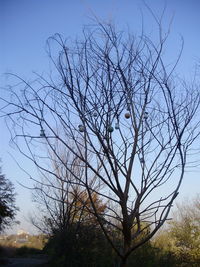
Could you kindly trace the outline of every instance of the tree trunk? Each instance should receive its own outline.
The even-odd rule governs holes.
[[[127,258],[126,254],[129,250],[131,245],[131,242],[130,235],[126,240],[124,236],[124,247],[123,251],[124,249],[123,253],[124,257],[121,258],[120,267],[125,267],[127,266],[127,262],[128,256]]]
[[[120,267],[126,267],[127,265],[127,258],[123,259],[121,259]]]

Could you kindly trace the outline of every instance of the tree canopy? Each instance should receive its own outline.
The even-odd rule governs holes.
[[[15,196],[14,187],[12,183],[7,179],[6,179],[5,175],[1,173],[1,170],[0,173],[0,231],[1,231],[7,227],[10,226],[15,217],[17,210],[16,206],[15,205]]]

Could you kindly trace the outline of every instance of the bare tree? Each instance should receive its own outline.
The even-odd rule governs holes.
[[[199,135],[199,121],[196,117],[199,111],[199,92],[194,83],[189,86],[178,78],[174,71],[179,59],[180,55],[175,60],[173,66],[164,63],[164,54],[168,32],[164,34],[159,20],[158,25],[158,41],[154,41],[144,34],[139,37],[117,31],[114,26],[100,23],[96,26],[86,27],[83,32],[83,39],[68,46],[58,33],[48,40],[48,52],[55,69],[49,78],[38,75],[35,81],[31,83],[17,77],[22,82],[11,88],[12,100],[3,100],[6,104],[4,110],[11,123],[11,131],[13,140],[23,154],[35,163],[38,168],[44,172],[49,173],[49,169],[46,165],[45,154],[40,148],[42,143],[46,145],[63,164],[68,171],[69,168],[60,157],[54,146],[54,141],[66,148],[79,159],[84,170],[84,178],[79,182],[87,191],[96,217],[103,232],[115,251],[121,259],[121,266],[126,266],[127,260],[131,253],[146,242],[154,235],[167,219],[174,200],[178,194],[185,170],[188,155],[192,150]],[[93,200],[93,194],[97,194],[107,201],[108,212],[104,215],[104,221],[100,216]],[[119,231],[122,238],[121,247],[116,246],[111,232],[104,222],[110,224],[111,229]],[[57,57],[52,56],[57,50],[56,46],[51,50],[52,42],[58,46],[59,53]],[[74,142],[74,147],[70,147],[70,142]]]
[[[84,224],[92,224],[93,227],[98,224],[95,218],[87,192],[84,186],[81,182],[83,180],[84,170],[81,164],[80,159],[73,155],[69,150],[58,148],[56,144],[55,145],[59,158],[49,150],[49,170],[52,174],[43,172],[42,171],[40,180],[36,182],[33,192],[33,199],[36,204],[40,214],[36,213],[30,217],[32,224],[44,233],[52,235],[57,232],[64,233],[70,230],[70,227],[76,228],[75,232],[78,233],[80,227]],[[98,209],[99,214],[104,212],[107,206],[99,199],[97,194],[94,194],[93,199]]]

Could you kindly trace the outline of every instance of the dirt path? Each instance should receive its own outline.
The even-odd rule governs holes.
[[[47,264],[48,260],[46,256],[41,256],[43,257],[37,257],[21,258],[10,258],[8,259],[6,264],[0,266],[20,267],[39,266],[49,266],[45,264]]]

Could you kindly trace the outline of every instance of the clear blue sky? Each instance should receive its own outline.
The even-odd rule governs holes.
[[[90,23],[90,19],[94,14],[101,19],[108,21],[113,20],[120,29],[127,29],[127,24],[132,32],[139,33],[141,28],[141,10],[142,10],[147,33],[153,35],[155,31],[153,20],[149,13],[145,8],[142,0],[35,0],[0,0],[0,95],[4,94],[2,88],[10,82],[3,73],[10,72],[14,73],[24,78],[28,79],[33,77],[32,71],[43,72],[48,72],[49,66],[48,58],[45,52],[45,42],[47,38],[57,32],[61,33],[66,37],[74,37],[79,36],[83,25]],[[165,4],[167,8],[164,23],[164,27],[168,24],[172,15],[174,18],[170,35],[167,54],[169,62],[173,60],[180,48],[180,34],[184,39],[184,51],[179,65],[178,70],[182,75],[188,78],[192,77],[195,63],[200,59],[200,0],[146,0],[146,3],[152,8],[155,13],[160,14]],[[0,156],[3,161],[3,170],[7,177],[15,184],[17,193],[17,203],[21,210],[17,218],[22,221],[20,228],[24,228],[28,231],[28,225],[25,221],[24,217],[34,208],[31,202],[31,193],[27,190],[18,185],[17,181],[28,185],[29,181],[26,176],[18,167],[12,158],[11,155],[15,158],[31,169],[30,164],[22,159],[21,155],[12,149],[9,145],[9,134],[3,120],[0,120]],[[186,196],[192,196],[199,192],[200,184],[199,173],[186,173],[179,200]]]

